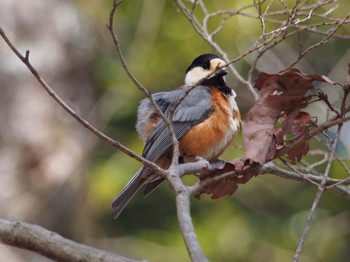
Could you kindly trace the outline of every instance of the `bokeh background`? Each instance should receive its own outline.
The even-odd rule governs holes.
[[[138,162],[100,141],[69,116],[43,90],[24,65],[17,59],[4,42],[0,42],[0,217],[37,224],[76,241],[131,257],[153,261],[189,261],[176,218],[174,195],[165,183],[147,199],[137,195],[117,220],[113,220],[109,204],[140,166]],[[127,77],[119,61],[106,26],[112,1],[52,0],[0,0],[0,25],[20,51],[30,50],[30,59],[41,75],[64,100],[79,114],[108,135],[141,154],[143,145],[134,128],[138,103],[144,97]],[[270,175],[262,175],[241,186],[233,196],[217,200],[204,196],[199,200],[192,200],[193,221],[202,246],[211,261],[291,261],[316,192],[315,187],[308,184],[286,180]],[[197,55],[214,51],[196,33],[170,0],[126,1],[117,11],[116,28],[126,60],[137,79],[153,92],[175,89],[182,83],[185,69]],[[323,196],[304,250],[301,261],[350,261],[350,201],[326,191]],[[350,61],[350,40],[333,40],[308,54],[297,66],[307,73],[325,74],[334,81],[344,83],[347,79],[347,65]],[[233,58],[248,48],[259,36],[261,28],[259,21],[245,17],[232,18],[217,39],[222,48]],[[277,72],[297,57],[298,43],[295,37],[267,52],[257,67],[264,72]],[[0,261],[49,261],[39,255],[0,244]],[[227,79],[238,95],[238,103],[244,115],[254,102],[248,92],[233,79]],[[346,124],[337,153],[343,157],[349,157],[350,126]],[[221,1],[211,2],[211,9],[236,9],[252,1]],[[235,144],[222,157],[227,160],[243,155],[241,137],[237,136]],[[322,121],[326,119],[327,109],[319,102],[308,109]],[[335,16],[344,17],[350,10],[350,1],[342,0],[334,12]],[[333,104],[339,102],[341,92],[338,87],[325,88]],[[250,57],[235,64],[238,71],[245,77],[251,61]],[[331,177],[346,177],[346,173],[336,162],[332,168]],[[301,34],[305,46],[322,37],[318,35]],[[317,161],[319,157],[307,156],[305,164]],[[350,34],[350,26],[344,26],[341,33]],[[319,142],[313,141],[312,148],[320,148]]]

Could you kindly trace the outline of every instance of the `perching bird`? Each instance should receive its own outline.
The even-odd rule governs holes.
[[[232,141],[240,126],[240,114],[235,100],[236,94],[231,88],[227,87],[224,77],[228,72],[223,67],[226,63],[215,54],[205,54],[196,58],[186,70],[184,85],[177,90],[166,92],[154,93],[152,97],[162,112],[168,117],[176,104],[177,106],[171,119],[174,132],[179,142],[180,156],[179,162],[193,161],[199,157],[214,163]],[[145,145],[142,156],[147,159],[166,169],[170,166],[172,158],[172,140],[166,125],[156,112],[148,98],[142,100],[139,107],[136,128],[139,136],[145,141]],[[137,191],[145,185],[144,196],[149,195],[164,180],[148,167],[141,167],[114,200],[111,205],[114,210],[114,218],[118,216]],[[185,97],[178,105],[178,100],[183,98],[184,93],[196,85]]]

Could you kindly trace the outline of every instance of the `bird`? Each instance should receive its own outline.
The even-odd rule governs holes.
[[[217,161],[219,157],[231,143],[239,129],[241,118],[239,109],[235,100],[236,92],[226,85],[225,77],[228,73],[224,60],[215,54],[202,54],[193,60],[185,73],[184,84],[175,90],[155,93],[151,97],[167,118],[172,114],[171,123],[179,145],[180,156],[179,163],[192,162],[203,158],[209,164]],[[166,124],[159,115],[149,99],[145,98],[140,103],[137,114],[136,130],[140,137],[145,143],[142,156],[162,168],[166,169],[170,166],[172,159],[172,139]],[[136,192],[145,186],[143,194],[148,197],[161,183],[164,179],[160,177],[157,173],[148,167],[142,166],[121,191],[112,202],[111,207],[114,211],[114,218],[117,218]]]

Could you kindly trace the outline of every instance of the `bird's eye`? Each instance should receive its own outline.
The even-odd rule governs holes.
[[[208,69],[206,70],[210,69],[210,60],[208,60],[204,62],[202,66],[203,68],[204,69]]]

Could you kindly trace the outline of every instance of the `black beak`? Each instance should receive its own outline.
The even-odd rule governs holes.
[[[224,68],[219,68],[217,71],[216,69],[215,76],[220,76],[220,77],[224,76],[228,74],[227,70]]]

